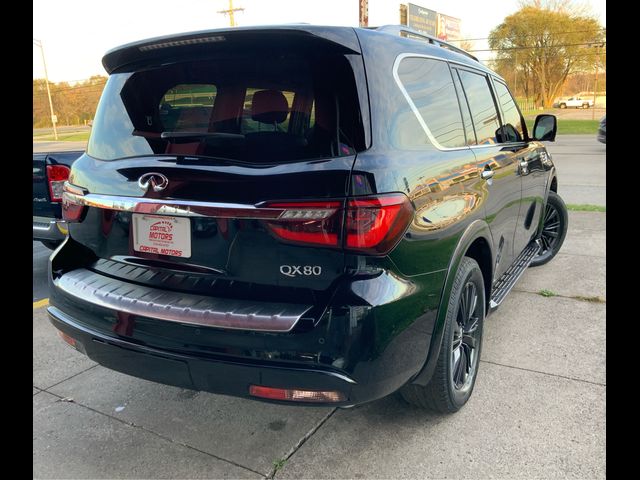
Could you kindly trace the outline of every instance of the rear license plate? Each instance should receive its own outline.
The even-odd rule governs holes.
[[[134,250],[140,252],[150,253],[188,258],[191,256],[191,227],[189,218],[140,214],[133,214],[133,234]]]

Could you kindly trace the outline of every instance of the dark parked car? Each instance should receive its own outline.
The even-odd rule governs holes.
[[[606,116],[601,119],[599,126],[597,137],[598,141],[602,143],[606,144]]]
[[[68,179],[71,165],[82,153],[81,151],[71,151],[69,152],[45,153],[33,153],[33,239],[38,240],[51,250],[55,248],[65,239],[67,232],[66,224],[62,218],[61,204],[64,182]]]
[[[64,214],[69,226],[69,237],[50,259],[50,318],[64,340],[102,365],[135,376],[180,387],[279,402],[349,406],[377,399],[399,390],[408,402],[446,412],[457,411],[470,397],[478,372],[485,316],[499,305],[528,265],[548,262],[562,245],[567,226],[567,212],[558,194],[557,172],[541,140],[555,140],[556,117],[540,114],[531,136],[504,81],[463,50],[399,26],[373,29],[291,25],[197,32],[136,42],[108,52],[102,62],[110,76],[99,104],[86,153],[74,163],[64,194]]]

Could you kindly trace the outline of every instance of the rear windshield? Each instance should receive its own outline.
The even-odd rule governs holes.
[[[239,162],[258,163],[275,163],[351,155],[363,146],[363,128],[353,73],[346,58],[340,55],[312,56],[279,54],[271,56],[232,56],[169,64],[130,73],[112,74],[108,81],[99,104],[87,150],[88,155],[105,160],[151,155],[183,155],[221,158]]]

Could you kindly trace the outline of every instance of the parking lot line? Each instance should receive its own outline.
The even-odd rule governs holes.
[[[33,302],[33,309],[36,309],[47,306],[49,302],[49,299],[47,298],[37,301]]]

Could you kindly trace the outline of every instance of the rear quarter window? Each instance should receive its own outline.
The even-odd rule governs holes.
[[[437,146],[448,148],[464,147],[466,143],[466,138],[455,88],[448,64],[444,61],[419,57],[408,57],[401,60],[397,70],[397,75],[401,84],[415,107]]]

